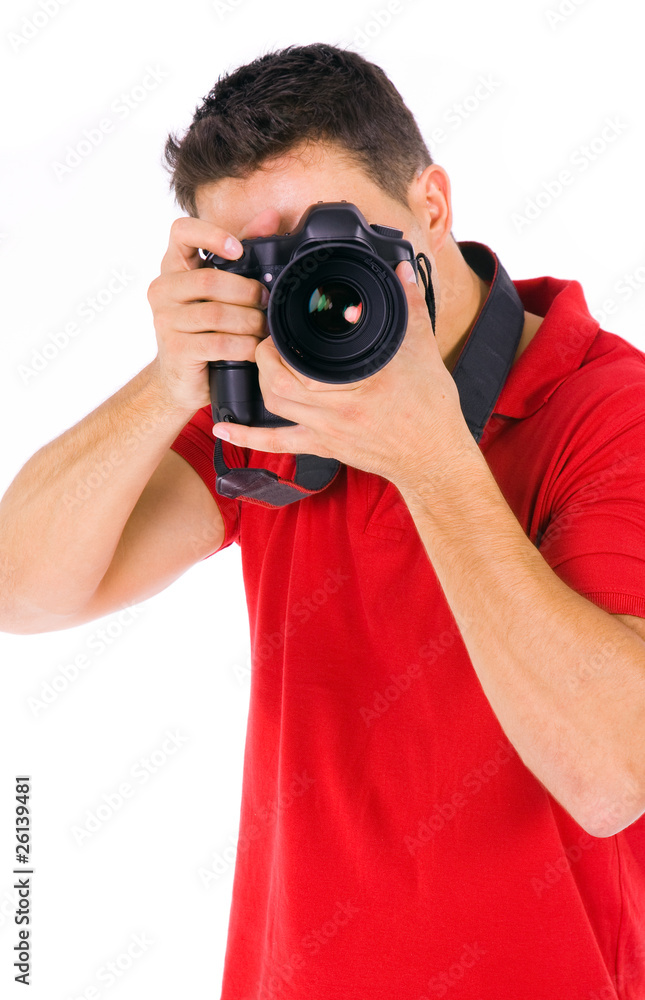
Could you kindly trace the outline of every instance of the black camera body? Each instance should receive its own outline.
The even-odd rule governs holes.
[[[258,280],[270,290],[267,312],[268,330],[280,355],[294,369],[315,380],[338,385],[358,381],[380,370],[392,359],[404,339],[407,323],[407,299],[394,269],[402,260],[409,260],[417,276],[418,266],[412,246],[400,230],[367,222],[355,204],[344,202],[319,202],[306,208],[294,232],[242,240],[244,254],[234,261],[206,252],[201,265],[232,271]],[[264,405],[259,386],[257,364],[246,361],[210,361],[209,368],[213,421],[233,421],[252,426],[286,426],[295,423],[269,412]]]

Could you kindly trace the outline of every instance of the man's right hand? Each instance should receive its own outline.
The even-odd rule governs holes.
[[[161,263],[161,274],[149,285],[148,298],[152,310],[158,346],[157,363],[160,388],[170,405],[193,412],[210,403],[208,361],[224,360],[255,361],[255,347],[269,334],[265,310],[269,292],[260,281],[238,274],[201,266],[198,247],[229,259],[241,257],[241,246],[226,246],[229,239],[237,240],[235,235],[212,223],[192,217],[182,217],[173,222],[168,249]],[[267,209],[254,217],[236,237],[240,239],[274,234],[279,227],[280,215],[276,209]]]

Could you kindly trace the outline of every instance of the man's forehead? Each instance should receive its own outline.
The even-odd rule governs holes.
[[[293,231],[307,206],[320,200],[329,201],[343,200],[365,206],[382,199],[382,194],[359,166],[335,151],[317,149],[314,154],[306,153],[302,156],[291,154],[268,162],[245,177],[237,178],[232,177],[201,185],[196,192],[196,203],[199,217],[217,223],[232,231],[239,231],[257,214],[267,208],[277,208],[281,217],[281,231]]]

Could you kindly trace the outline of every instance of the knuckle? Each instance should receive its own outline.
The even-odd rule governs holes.
[[[178,217],[171,225],[171,238],[180,239],[186,234],[186,229],[190,222],[190,217]]]
[[[288,395],[291,387],[291,377],[287,373],[277,372],[272,382],[272,389],[274,394],[284,397]]]
[[[195,270],[193,279],[199,292],[207,295],[213,293],[217,285],[216,271],[208,267],[200,267]]]
[[[281,446],[278,434],[276,431],[272,431],[269,437],[269,450],[273,452],[277,452],[280,450]]]
[[[166,338],[172,328],[170,311],[166,309],[157,309],[154,316],[155,324],[155,328],[158,334]]]
[[[157,336],[159,344],[160,354],[167,358],[177,358],[181,353],[181,346],[176,335],[170,332],[161,334],[157,330]]]
[[[265,319],[264,314],[255,309],[250,309],[247,318],[248,327],[247,332],[252,335],[261,337],[265,330]]]
[[[182,354],[186,345],[185,337],[172,331],[166,338],[164,345],[168,354],[176,357]]]
[[[217,301],[213,301],[209,303],[208,311],[212,329],[216,330],[223,324],[224,316],[224,309],[221,303]]]
[[[247,339],[237,334],[221,334],[223,342],[231,360],[244,361],[254,361],[254,346],[252,342],[250,345]]]
[[[337,409],[337,413],[343,421],[355,423],[357,421],[361,411],[359,406],[357,406],[355,402],[350,401],[340,403]]]
[[[264,361],[264,354],[267,349],[264,345],[268,342],[268,338],[264,338],[257,341],[255,349],[256,360],[259,365],[263,365]]]
[[[237,357],[232,356],[236,353],[232,350],[231,338],[225,334],[215,333],[209,341],[213,345],[212,349],[213,357],[211,360],[219,359],[220,360],[237,360]]]

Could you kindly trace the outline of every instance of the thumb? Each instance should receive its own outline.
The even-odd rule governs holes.
[[[408,307],[421,318],[429,322],[429,318],[426,300],[425,288],[418,281],[413,267],[409,260],[404,260],[397,265],[395,272],[403,287],[408,303]]]
[[[412,265],[409,260],[403,260],[396,266],[396,273],[400,280],[404,285],[409,282],[418,286],[416,276]]]

